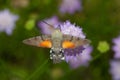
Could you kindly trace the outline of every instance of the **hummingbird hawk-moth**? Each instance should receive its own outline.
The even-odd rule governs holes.
[[[50,51],[50,59],[54,60],[53,61],[53,63],[57,63],[63,61],[61,60],[65,60],[64,53],[64,49],[69,48],[74,49],[74,48],[88,44],[89,44],[90,41],[87,39],[82,39],[82,38],[69,35],[64,34],[62,33],[60,28],[55,28],[51,25],[44,21],[43,22],[49,26],[51,31],[52,31],[52,33],[48,35],[48,33],[46,36],[46,34],[39,36],[34,37],[27,39],[23,40],[23,43],[34,46],[47,48],[51,48]]]

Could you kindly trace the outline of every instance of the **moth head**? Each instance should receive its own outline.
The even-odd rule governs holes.
[[[63,49],[55,48],[51,48],[50,53],[50,59],[54,60],[53,61],[53,63],[58,63],[65,59],[64,56],[64,50]]]

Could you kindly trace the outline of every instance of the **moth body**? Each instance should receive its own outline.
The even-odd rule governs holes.
[[[59,29],[58,29],[54,30],[54,31],[51,35],[52,47],[50,51],[50,58],[53,59],[53,63],[58,63],[62,60],[64,60],[64,54],[63,56],[64,50],[63,52],[62,45],[63,35]]]

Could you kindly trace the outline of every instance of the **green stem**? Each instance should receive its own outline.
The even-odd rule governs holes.
[[[37,72],[38,74],[47,63],[48,62],[48,58],[42,65],[35,70],[35,72],[34,72],[26,79],[24,80],[30,80],[37,75]]]

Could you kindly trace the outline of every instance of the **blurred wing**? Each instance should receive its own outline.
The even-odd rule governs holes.
[[[42,33],[48,35],[52,33],[55,29],[54,27],[47,26],[45,27],[41,26],[42,28],[41,29]]]
[[[41,23],[40,21],[39,27],[41,30],[42,34],[50,35],[55,29],[56,28],[52,25],[44,21],[42,21]],[[45,25],[46,25],[46,26],[45,27]]]
[[[86,45],[90,43],[90,40],[86,39],[83,39],[81,38],[68,35],[63,35],[63,40],[62,47],[65,48],[74,48],[79,46]]]
[[[51,48],[52,45],[51,40],[51,36],[49,35],[41,35],[43,36],[38,36],[34,37],[24,40],[23,41],[24,44],[35,46],[40,47]]]

